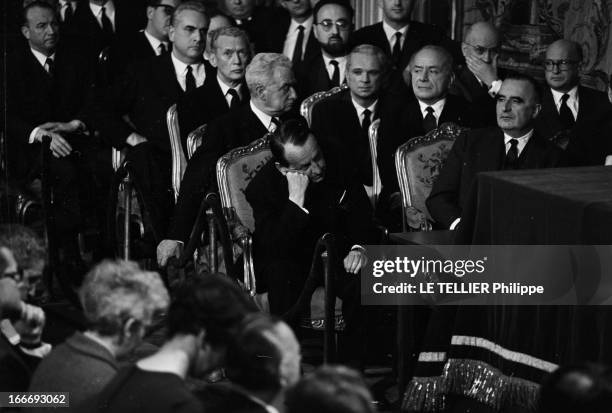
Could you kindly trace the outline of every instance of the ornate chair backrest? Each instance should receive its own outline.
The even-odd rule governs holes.
[[[216,169],[217,173],[217,179],[221,200],[221,204],[228,213],[235,213],[241,224],[247,228],[251,233],[254,231],[254,221],[252,209],[245,196],[245,191],[247,186],[261,168],[273,157],[269,147],[269,134],[263,137],[246,146],[235,149],[223,156],[218,160]]]
[[[175,201],[177,200],[180,188],[180,184],[186,167],[187,161],[181,145],[180,132],[178,121],[177,107],[176,103],[168,109],[166,118],[171,147],[172,161],[172,186],[174,193]]]
[[[420,137],[415,137],[398,147],[395,154],[396,171],[402,198],[405,224],[413,228],[429,229],[428,221],[431,217],[426,207],[425,202],[452,146],[456,138],[467,129],[452,123],[446,123]],[[403,230],[407,230],[406,225]]]
[[[366,186],[366,189],[374,210],[376,209],[377,202],[381,191],[381,183],[377,160],[377,149],[378,133],[380,122],[379,118],[370,125],[368,132],[369,147],[370,151],[373,176],[373,182],[372,186]]]
[[[112,165],[113,169],[115,172],[120,168],[124,161],[125,157],[125,155],[123,151],[118,150],[114,148],[111,149]]]
[[[194,130],[188,135],[187,140],[187,159],[191,159],[191,158],[197,149],[202,143],[203,139],[207,129],[207,124],[203,124]]]
[[[312,111],[315,105],[322,100],[332,96],[341,92],[349,88],[347,84],[343,84],[326,91],[316,92],[307,98],[301,103],[300,108],[300,113],[307,121],[309,126],[311,125],[311,121]]]

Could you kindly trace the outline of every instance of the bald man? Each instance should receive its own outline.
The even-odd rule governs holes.
[[[480,109],[488,126],[496,126],[495,103],[495,97],[501,85],[500,75],[497,66],[497,60],[501,43],[501,38],[497,29],[491,24],[487,22],[476,22],[468,30],[461,48],[466,63],[457,70],[456,79],[449,93],[461,96]]]
[[[612,105],[609,101],[606,93],[579,85],[581,65],[583,59],[582,50],[579,44],[569,40],[562,39],[552,43],[547,49],[544,62],[545,76],[547,86],[544,91],[542,101],[542,111],[536,122],[536,128],[543,135],[552,139],[561,147],[566,150],[570,164],[575,165],[603,165],[607,154],[612,153],[610,138],[612,131]]]

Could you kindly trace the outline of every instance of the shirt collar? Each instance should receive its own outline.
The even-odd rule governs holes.
[[[421,112],[425,117],[426,113],[426,108],[431,106],[434,110],[434,116],[435,116],[437,120],[440,116],[443,110],[446,100],[446,98],[442,98],[433,104],[430,105],[423,102],[417,99]]]
[[[311,14],[311,16],[304,21],[305,22],[299,23],[291,18],[291,20],[288,32],[291,33],[295,32],[300,25],[304,27],[304,32],[305,34],[309,32],[312,28],[313,24],[313,17]]]
[[[391,42],[396,32],[398,32],[402,33],[402,37],[405,38],[408,30],[409,26],[408,24],[397,30],[391,27],[388,23],[383,20],[383,29],[385,34],[388,41]]]
[[[47,58],[51,58],[51,59],[55,60],[55,53],[54,53],[49,56],[47,56],[32,48],[30,48],[31,51],[36,59],[41,65],[44,69],[46,62]]]
[[[368,107],[367,108],[360,105],[351,97],[351,98],[353,105],[357,111],[358,117],[361,117],[363,113],[366,109],[370,110],[371,114],[375,114],[376,107],[378,102],[378,100],[376,100],[373,104]]]
[[[115,15],[114,14],[115,10],[113,0],[107,0],[107,1],[103,6],[100,6],[91,2],[90,0],[89,5],[89,6],[93,14],[96,18],[100,15],[102,7],[105,7],[105,9],[107,16]]]
[[[328,67],[330,65],[330,61],[332,60],[336,60],[339,64],[339,70],[341,70],[346,61],[346,56],[334,57],[328,57],[324,55],[322,55],[325,65],[325,67]]]
[[[255,106],[252,100],[249,103],[251,109],[256,116],[261,122],[264,126],[265,128],[269,130],[269,127],[272,122],[272,116],[269,115],[265,113]]]
[[[534,132],[534,130],[532,129],[524,135],[518,138],[514,138],[504,133],[504,143],[507,144],[511,141],[509,140],[515,139],[519,141],[519,143],[523,143],[526,144],[532,136]]]
[[[181,74],[185,74],[187,66],[192,66],[192,68],[194,72],[194,77],[196,72],[199,70],[200,65],[204,64],[202,62],[192,63],[187,63],[183,62],[176,57],[172,51],[171,55],[172,61],[175,68],[176,72]]]
[[[168,46],[167,42],[163,42],[153,36],[147,32],[146,28],[143,32],[145,36],[151,45],[151,46],[155,52],[156,56],[158,53],[160,44],[164,44],[164,45],[167,51]]]
[[[551,94],[552,92],[554,102],[559,106],[561,103],[562,96],[566,93],[557,91],[551,88]],[[569,96],[569,101],[573,101],[577,99],[577,94],[578,86],[576,85],[569,91],[567,93]]]
[[[222,92],[223,96],[226,96],[228,91],[229,91],[230,87],[222,81],[220,77],[217,74],[217,80]],[[234,89],[238,93],[239,97],[242,97],[241,90],[241,85],[240,83],[237,87],[231,88]]]

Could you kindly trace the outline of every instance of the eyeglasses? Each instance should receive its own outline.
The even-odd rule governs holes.
[[[9,272],[5,272],[2,274],[2,278],[9,278],[13,279],[16,283],[21,283],[24,279],[24,274],[23,269],[20,268],[16,270]]]
[[[554,70],[555,67],[559,68],[559,70],[564,71],[568,70],[574,65],[578,63],[578,61],[572,60],[568,60],[565,59],[561,60],[546,60],[542,63],[546,71],[550,71]]]
[[[343,31],[348,30],[350,27],[350,22],[349,22],[345,20],[339,20],[335,22],[331,21],[333,20],[326,19],[316,24],[321,26],[322,27],[324,31],[330,31],[334,25],[339,29],[337,30]]]
[[[162,8],[164,12],[167,16],[171,16],[174,13],[175,9],[174,7],[168,5],[160,4],[153,7],[158,8]]]
[[[484,46],[474,45],[464,42],[465,45],[469,46],[474,50],[476,54],[480,55],[484,55],[485,53],[489,52],[492,54],[499,54],[500,50],[500,47],[498,46],[490,48],[482,47]]]

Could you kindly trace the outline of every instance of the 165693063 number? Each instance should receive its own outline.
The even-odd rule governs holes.
[[[0,407],[68,407],[69,405],[69,393],[65,392],[21,392],[17,393],[9,392],[0,392]]]

